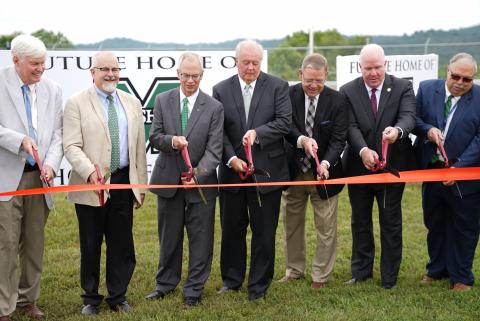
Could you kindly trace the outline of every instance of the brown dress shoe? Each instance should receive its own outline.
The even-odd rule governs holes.
[[[12,321],[11,318],[7,315],[5,316],[0,316],[0,321]]]
[[[28,304],[25,306],[20,307],[20,311],[21,310],[29,317],[35,319],[40,319],[44,318],[45,315],[43,311],[34,304]]]
[[[455,283],[452,288],[453,291],[458,292],[463,292],[470,291],[472,288],[473,287],[462,283]]]
[[[312,281],[311,286],[312,289],[318,289],[325,288],[326,286],[326,282],[318,282]]]
[[[426,285],[431,285],[433,282],[437,280],[437,279],[431,277],[427,275],[424,275],[421,280],[420,283]]]

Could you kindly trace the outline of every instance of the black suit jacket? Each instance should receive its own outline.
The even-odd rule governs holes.
[[[246,121],[244,105],[238,75],[233,76],[219,83],[213,87],[213,97],[220,101],[224,107],[223,159],[219,168],[219,183],[240,183],[241,181],[238,174],[226,165],[229,159],[234,155],[246,161],[242,139],[247,130],[252,129],[256,130],[258,141],[252,147],[253,160],[255,167],[267,170],[270,174],[270,179],[261,176],[257,177],[259,182],[273,181],[283,181],[289,179],[286,154],[284,144],[284,136],[289,132],[291,123],[291,104],[288,95],[288,84],[279,78],[261,72],[255,85],[250,107],[248,121]],[[265,193],[281,188],[276,186],[274,187],[260,187],[260,192]],[[231,191],[238,191],[238,188],[232,188]]]
[[[344,96],[336,91],[325,86],[318,99],[314,120],[313,137],[318,145],[318,151],[317,153],[319,160],[327,160],[332,167],[340,160],[340,156],[345,146],[348,126],[348,106]],[[300,170],[303,159],[306,155],[302,148],[297,148],[297,141],[300,135],[307,135],[305,128],[305,94],[301,83],[289,87],[289,92],[292,105],[292,127],[290,133],[285,137],[293,154],[289,163],[291,179],[295,179]],[[312,175],[316,178],[316,166],[315,161],[311,158],[312,166]]]
[[[409,134],[415,126],[415,115],[416,103],[412,85],[410,81],[386,74],[380,97],[376,120],[371,110],[370,99],[362,77],[353,80],[343,86],[339,91],[345,95],[349,104],[349,126],[347,138],[348,146],[346,150],[346,171],[349,176],[363,175],[371,173],[364,166],[359,153],[364,146],[374,150],[381,156],[381,143],[383,130],[388,126],[399,127],[403,130],[403,137],[389,146],[387,163],[393,167],[401,171],[415,168],[415,159]]]

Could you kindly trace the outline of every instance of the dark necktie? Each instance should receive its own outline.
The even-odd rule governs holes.
[[[188,119],[188,113],[189,111],[188,106],[189,102],[187,97],[185,97],[182,101],[181,120],[181,125],[182,135],[184,135],[187,127]]]
[[[108,125],[110,134],[111,144],[111,164],[110,169],[111,173],[113,173],[120,168],[120,151],[119,134],[118,117],[115,109],[114,100],[113,96],[109,95],[108,94],[107,99],[109,101],[108,112]]]
[[[36,135],[34,127],[33,128],[32,115],[31,106],[29,94],[29,88],[26,84],[21,87],[23,95],[26,113],[27,117],[29,133],[29,137],[36,141]],[[29,155],[26,159],[26,160],[31,166],[35,166],[35,161],[32,156]]]
[[[310,139],[313,135],[313,131],[315,112],[315,98],[313,97],[309,97],[309,105],[306,118],[305,127],[305,131]],[[311,165],[310,161],[311,155],[305,155],[307,156],[303,158],[302,170],[304,173],[308,171],[311,167]]]
[[[371,91],[370,101],[371,105],[371,109],[375,119],[376,119],[377,115],[377,101],[376,94],[375,94],[377,90],[376,88],[372,88]]]
[[[444,110],[444,117],[443,126],[442,130],[444,130],[446,126],[447,120],[450,113],[452,107],[452,103],[453,95],[449,95],[445,103]]]

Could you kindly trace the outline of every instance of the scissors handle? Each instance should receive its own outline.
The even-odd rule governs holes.
[[[251,146],[248,142],[245,146],[244,144],[244,149],[248,165],[247,166],[243,168],[245,172],[239,172],[239,177],[242,179],[240,180],[245,180],[253,174],[255,170],[253,163],[253,161],[251,149]]]
[[[99,166],[98,164],[95,164],[95,168],[97,175],[97,180],[100,184],[104,184],[104,180]],[[99,199],[100,207],[104,207],[105,203],[104,196],[104,190],[102,189],[103,190],[99,190]]]

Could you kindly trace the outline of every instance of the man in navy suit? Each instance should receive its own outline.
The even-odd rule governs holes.
[[[444,167],[444,160],[438,150],[438,145],[443,143],[448,160],[454,160],[453,167],[465,167],[480,166],[480,86],[472,83],[477,70],[477,63],[471,55],[464,53],[459,53],[450,60],[446,80],[430,80],[420,83],[417,99],[417,110],[416,127],[414,133],[418,135],[415,150],[420,169]],[[422,279],[421,283],[430,284],[437,279],[450,278],[454,291],[469,291],[474,281],[472,266],[480,229],[480,181],[454,181],[442,182],[432,182],[424,183],[422,188],[424,221],[428,230],[427,239],[429,261],[426,266],[427,272]]]
[[[262,72],[260,68],[263,55],[263,48],[256,41],[246,40],[239,43],[236,48],[236,62],[239,73],[213,86],[213,97],[220,101],[224,107],[223,159],[219,168],[219,180],[220,184],[231,183],[241,183],[238,172],[244,172],[246,156],[244,150],[244,144],[251,144],[254,166],[269,171],[270,178],[258,176],[258,181],[286,181],[289,177],[284,141],[284,136],[290,131],[291,119],[291,104],[288,94],[288,84],[283,80]],[[261,186],[256,195],[256,188],[250,187],[224,188],[220,190],[220,206],[222,230],[221,257],[221,268],[223,283],[221,293],[231,290],[238,290],[243,283],[246,269],[246,234],[249,223],[252,231],[250,270],[248,284],[249,300],[263,299],[273,277],[275,254],[275,234],[278,223],[281,195],[282,191],[281,186]],[[251,178],[245,182],[253,182]]]

